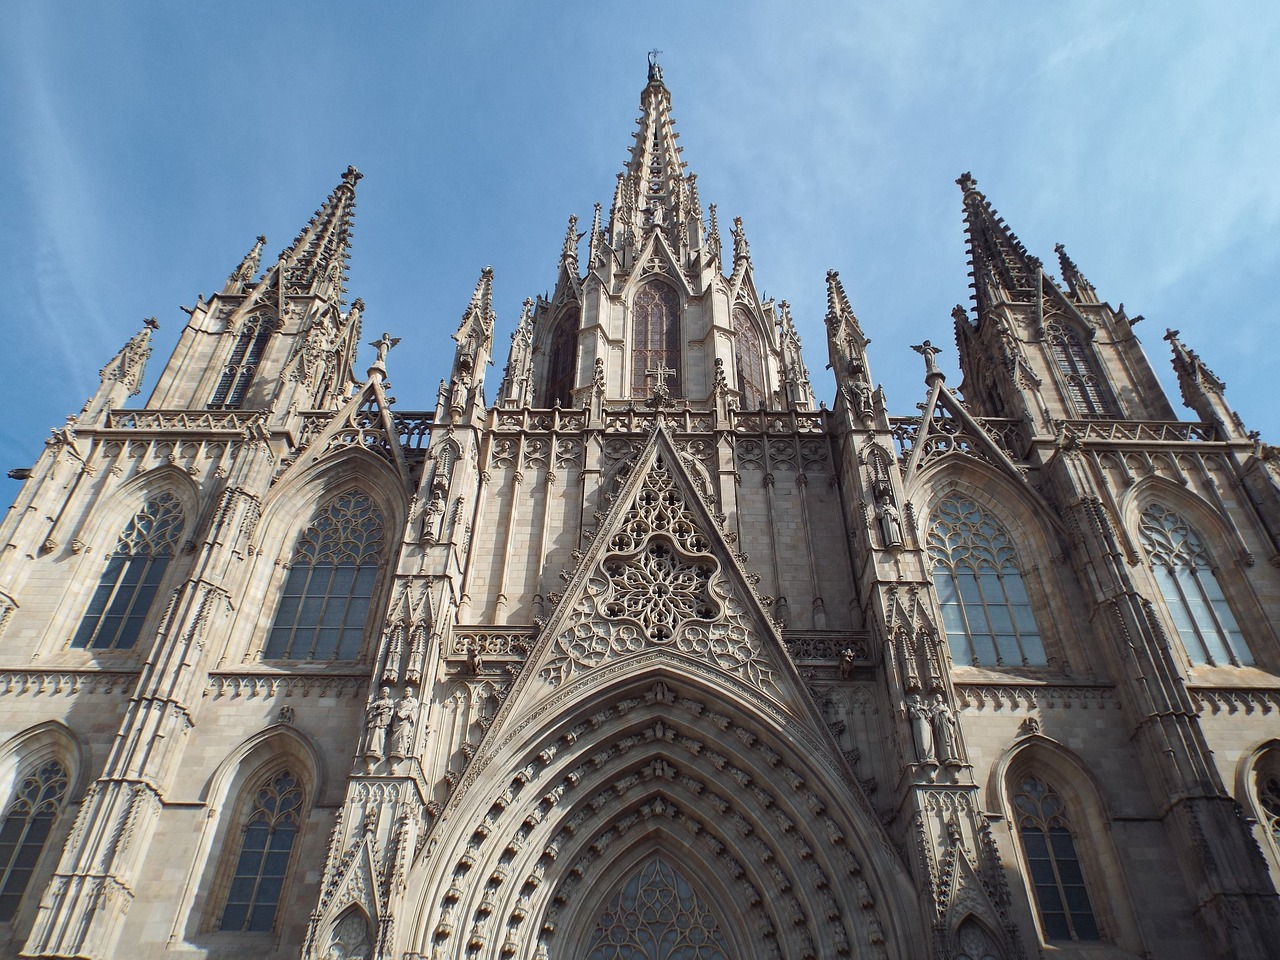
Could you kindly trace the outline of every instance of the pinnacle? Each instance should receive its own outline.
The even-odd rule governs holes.
[[[349,166],[341,176],[340,181],[320,208],[287,249],[279,257],[296,270],[290,283],[314,289],[317,283],[328,281],[335,284],[338,290],[330,291],[340,294],[345,277],[345,265],[352,233],[355,203],[355,185],[364,176],[353,166]]]
[[[1040,261],[1029,254],[1027,250],[977,187],[975,179],[966,171],[956,181],[963,191],[966,228],[969,244],[970,270],[981,316],[990,305],[990,299],[1024,299],[1040,291]]]
[[[840,280],[838,271],[830,269],[826,272],[828,310],[826,320],[829,325],[837,324],[842,317],[852,315],[852,309],[846,293]]]
[[[1093,286],[1081,272],[1073,260],[1069,257],[1063,244],[1059,243],[1055,245],[1055,251],[1058,255],[1061,275],[1071,294],[1075,299],[1090,302],[1097,302],[1096,290]]]

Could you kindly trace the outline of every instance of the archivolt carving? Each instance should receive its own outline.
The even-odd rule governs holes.
[[[418,934],[433,941],[441,956],[452,955],[464,944],[473,952],[505,956],[542,956],[561,923],[564,907],[577,904],[576,888],[588,889],[600,863],[607,863],[634,830],[648,834],[655,824],[710,853],[723,867],[722,878],[762,920],[752,936],[767,947],[769,957],[854,956],[846,921],[857,916],[870,956],[883,957],[884,933],[875,911],[875,901],[849,839],[806,779],[754,733],[705,703],[687,698],[665,682],[609,705],[565,719],[555,740],[531,747],[527,762],[510,776],[475,795],[493,798],[485,814],[473,815],[474,831],[439,883],[448,888],[425,908],[420,920],[435,926]],[[545,883],[560,877],[554,896]]]

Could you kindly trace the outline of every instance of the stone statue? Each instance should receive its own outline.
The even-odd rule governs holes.
[[[939,758],[947,765],[957,765],[961,763],[958,740],[958,724],[954,714],[941,695],[936,695],[932,713],[933,732]]]
[[[866,380],[860,377],[850,384],[854,413],[860,417],[867,416],[873,414],[873,392],[871,384]]]
[[[908,698],[906,710],[910,721],[917,762],[924,763],[936,763],[931,708],[925,703],[919,694],[913,694]]]
[[[885,546],[901,546],[903,542],[903,534],[899,511],[893,501],[891,490],[887,484],[876,490],[876,514]]]
[[[841,652],[840,671],[840,679],[846,681],[854,679],[855,668],[858,657],[857,651],[852,648],[846,648]]]
[[[380,758],[384,755],[386,746],[386,736],[394,711],[394,701],[389,687],[383,686],[378,697],[371,702],[367,708],[365,742],[363,754],[370,757]]]
[[[392,338],[388,333],[384,332],[379,340],[374,341],[369,344],[377,350],[375,364],[385,364],[388,352],[392,348],[400,342],[400,338]]]
[[[404,758],[412,752],[413,733],[421,703],[414,697],[413,687],[406,687],[404,696],[395,707],[395,717],[396,721],[390,754],[395,757]]]
[[[929,340],[925,339],[922,344],[912,346],[911,349],[925,357],[926,367],[926,376],[940,372],[935,359],[937,354],[942,352],[940,348],[934,347]]]

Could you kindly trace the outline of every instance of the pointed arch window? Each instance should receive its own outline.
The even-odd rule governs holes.
[[[173,494],[165,492],[150,498],[125,527],[113,552],[110,556],[71,645],[76,648],[99,649],[130,649],[137,641],[169,563],[175,553],[184,523],[184,514],[180,503]]]
[[[310,526],[301,535],[292,560],[280,604],[263,655],[268,658],[315,660],[352,660],[360,654],[383,549],[384,518],[367,495],[353,491],[336,498],[323,506]]]
[[[256,791],[244,827],[219,929],[233,931],[270,931],[274,924],[300,820],[303,792],[299,781],[291,772],[283,771],[265,780]]]
[[[609,900],[588,943],[586,960],[728,960],[731,955],[717,919],[709,907],[674,866],[661,857],[654,857],[642,865]]]
[[[1071,328],[1059,322],[1050,322],[1046,327],[1051,354],[1063,380],[1067,394],[1078,415],[1085,418],[1096,418],[1117,416],[1117,411],[1104,378],[1099,373],[1090,350]]]
[[[1266,765],[1260,765],[1257,775],[1256,787],[1259,806],[1263,814],[1264,828],[1277,854],[1280,855],[1280,762],[1272,755]]]
[[[928,548],[933,561],[933,578],[952,655],[957,664],[980,666],[1044,666],[1048,661],[1023,580],[1015,550],[1003,525],[982,511],[974,501],[953,496],[939,502],[928,536]]]
[[[45,846],[54,823],[64,803],[68,787],[68,772],[58,760],[49,760],[24,776],[6,810],[0,829],[0,922],[12,921],[17,912]]]
[[[957,928],[955,960],[1002,960],[1002,955],[994,940],[982,925],[970,917]]]
[[[210,402],[210,407],[224,409],[240,409],[265,353],[267,344],[274,329],[272,318],[265,316],[255,316],[246,320],[237,337],[230,356]]]
[[[1023,848],[1041,927],[1046,940],[1098,941],[1101,937],[1085,881],[1065,803],[1060,795],[1045,781],[1035,776],[1027,776],[1021,780],[1012,798],[1017,822],[1017,831]]]
[[[572,391],[574,386],[576,370],[577,338],[580,312],[575,305],[567,309],[560,317],[554,330],[547,364],[545,405],[568,407],[573,403]]]
[[[734,336],[734,350],[737,381],[741,397],[742,409],[747,410],[757,409],[766,402],[766,387],[761,339],[758,330],[745,310],[736,306],[732,313]]]
[[[683,397],[681,375],[681,355],[678,295],[674,289],[662,281],[652,280],[643,284],[636,295],[633,304],[632,383],[632,396],[637,398],[650,397],[656,385],[649,372],[660,369],[671,372],[664,382],[672,397]]]
[[[1253,660],[1240,629],[1224,595],[1207,552],[1195,530],[1179,515],[1161,504],[1153,503],[1144,510],[1139,525],[1141,540],[1149,556],[1162,594],[1189,658],[1193,664],[1251,665]]]

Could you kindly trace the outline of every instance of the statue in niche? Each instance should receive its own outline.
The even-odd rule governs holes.
[[[364,756],[380,759],[385,753],[387,732],[394,712],[394,701],[389,687],[383,685],[378,697],[371,702],[367,708],[365,742],[363,752]]]
[[[852,680],[854,677],[858,654],[856,650],[852,648],[846,648],[841,652],[840,669],[840,679],[846,681]]]
[[[944,764],[948,766],[960,765],[962,761],[959,754],[958,733],[958,723],[954,714],[942,695],[936,695],[932,713],[933,733],[938,755]]]
[[[917,762],[922,763],[936,763],[934,743],[934,729],[932,711],[919,694],[914,694],[908,697],[906,710],[910,723]]]
[[[877,482],[875,488],[875,510],[885,547],[899,547],[903,545],[903,532],[899,510],[893,501],[892,488],[888,482]]]
[[[420,705],[414,694],[413,687],[406,687],[404,695],[395,707],[395,725],[390,755],[399,758],[407,757],[412,751],[413,733],[418,715]]]

